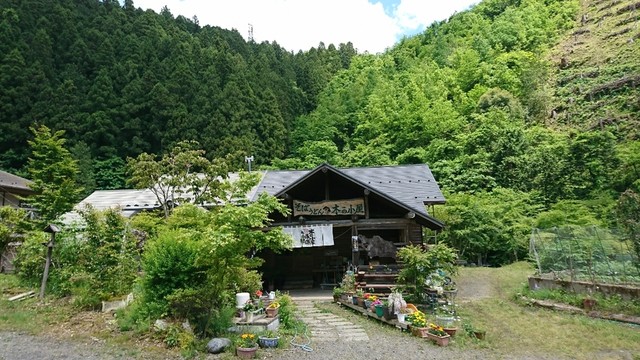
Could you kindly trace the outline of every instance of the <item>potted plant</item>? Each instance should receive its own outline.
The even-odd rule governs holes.
[[[343,289],[340,287],[335,287],[333,290],[333,298],[334,302],[338,302],[343,294],[345,293],[344,289]]]
[[[276,348],[278,345],[279,339],[279,335],[278,337],[277,333],[271,330],[267,330],[264,334],[259,336],[258,338],[258,342],[261,348]]]
[[[379,299],[377,299],[372,302],[371,307],[374,308],[375,312],[378,317],[383,317],[384,315],[384,310],[387,306]]]
[[[365,293],[364,296],[364,308],[368,310],[372,308],[372,303],[378,299],[378,297],[369,293]]]
[[[272,318],[277,316],[280,306],[279,302],[278,301],[274,301],[268,305],[266,309],[266,314],[268,318]]]
[[[467,322],[466,322],[464,323],[463,323],[462,327],[467,336],[478,339],[478,340],[482,340],[484,339],[486,335],[486,331],[484,330],[478,329],[474,327],[471,323]]]
[[[415,311],[406,317],[408,321],[411,325],[412,334],[418,337],[427,337],[428,330],[426,316],[423,312],[419,311]]]
[[[430,323],[428,328],[427,337],[434,342],[440,346],[448,346],[450,338],[450,335],[446,333],[443,327],[432,323]]]
[[[245,321],[249,323],[253,322],[255,314],[260,308],[253,301],[249,300],[245,303],[245,304],[243,308],[245,315]]]
[[[454,325],[456,318],[455,309],[451,306],[446,305],[442,305],[436,308],[436,323],[441,326],[445,328],[449,328],[450,329],[455,327]]]
[[[406,307],[402,307],[396,315],[399,323],[403,323],[405,322],[405,318],[409,313],[410,315],[410,310]]]
[[[356,295],[354,295],[353,300],[354,298],[354,303],[357,305],[364,307],[364,291],[361,289],[357,289],[356,291]]]
[[[236,353],[238,357],[245,359],[250,359],[254,357],[258,349],[258,346],[256,342],[256,336],[251,333],[243,333],[240,337],[236,349]]]

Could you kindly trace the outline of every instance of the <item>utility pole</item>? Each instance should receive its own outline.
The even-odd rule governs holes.
[[[248,164],[248,171],[251,172],[251,165],[254,160],[254,156],[245,156],[245,162],[249,163]]]

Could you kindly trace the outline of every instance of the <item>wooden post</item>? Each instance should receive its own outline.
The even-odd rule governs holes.
[[[369,219],[370,218],[369,203],[369,196],[370,192],[369,189],[365,189],[364,192],[364,197],[365,215],[365,219]]]
[[[54,224],[50,224],[43,230],[51,235],[50,241],[43,245],[47,246],[47,254],[43,276],[39,295],[39,299],[44,299],[44,295],[50,267],[53,247],[55,242],[55,234],[60,231],[58,227]]]

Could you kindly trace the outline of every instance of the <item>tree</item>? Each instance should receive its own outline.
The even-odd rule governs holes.
[[[262,287],[260,275],[254,270],[263,263],[260,258],[248,255],[264,249],[271,249],[277,252],[290,248],[292,239],[277,227],[267,230],[271,222],[269,215],[276,212],[286,215],[287,208],[274,197],[263,194],[254,202],[240,206],[233,200],[245,195],[258,181],[257,173],[242,173],[239,180],[226,182],[220,198],[226,201],[208,211],[189,204],[176,208],[159,228],[156,236],[150,240],[143,256],[144,275],[141,281],[143,297],[143,312],[152,317],[168,314],[179,319],[188,319],[200,335],[211,332],[211,318],[218,316],[233,304],[233,294],[240,291],[254,292]]]
[[[77,202],[82,190],[76,182],[76,177],[79,171],[77,163],[65,146],[64,131],[53,132],[47,127],[43,125],[37,128],[30,127],[36,138],[28,142],[31,149],[31,155],[28,160],[28,171],[33,182],[29,187],[36,192],[28,200],[38,211],[41,224],[46,224],[56,221],[61,215],[71,210]]]
[[[153,155],[144,153],[135,158],[128,158],[127,169],[130,176],[129,182],[137,189],[148,189],[154,193],[164,212],[165,218],[169,217],[170,213],[177,204],[182,203],[203,204],[208,201],[214,201],[219,198],[222,181],[228,177],[228,168],[225,161],[218,159],[211,161],[205,157],[205,151],[198,148],[199,144],[194,141],[181,141],[159,160]]]
[[[8,206],[2,206],[0,209],[0,255],[4,252],[5,248],[16,236],[16,235],[24,233],[28,228],[28,222],[26,221],[27,213],[22,209],[13,208]]]

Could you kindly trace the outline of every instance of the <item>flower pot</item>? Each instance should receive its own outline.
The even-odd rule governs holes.
[[[271,338],[269,337],[259,336],[258,341],[260,347],[265,348],[274,348],[278,347],[279,337],[275,337]]]
[[[384,313],[384,309],[387,308],[383,305],[376,305],[375,308],[375,312],[378,317],[383,317]]]
[[[353,305],[358,305],[359,303],[359,296],[355,295],[352,296],[352,301]]]
[[[397,319],[399,323],[404,323],[405,321],[405,314],[403,313],[398,313],[397,315]]]
[[[452,316],[443,316],[437,315],[436,318],[436,323],[444,328],[452,328],[455,320],[456,319]]]
[[[369,309],[371,307],[372,301],[368,300],[364,300],[364,307],[365,309]]]
[[[360,307],[365,307],[365,305],[364,298],[360,297],[358,297],[357,300],[357,305],[362,306]]]
[[[476,339],[483,340],[485,339],[486,333],[486,332],[482,330],[478,330],[473,332]]]
[[[411,326],[411,331],[413,335],[418,337],[425,338],[428,336],[428,327],[419,327]]]
[[[448,335],[452,337],[456,334],[457,330],[457,327],[452,327],[454,328],[443,328],[443,329]]]
[[[266,314],[268,318],[273,318],[277,316],[279,311],[279,306],[274,308],[272,307],[268,307],[266,310]]]
[[[245,321],[249,323],[250,323],[254,321],[254,316],[255,314],[251,311],[245,311]]]
[[[388,321],[393,319],[396,318],[396,315],[390,312],[388,306],[383,306],[383,316],[385,320],[389,320]]]
[[[243,359],[250,359],[254,358],[256,353],[258,349],[258,346],[255,346],[251,348],[244,348],[240,347],[236,348],[236,352],[237,356]]]
[[[443,336],[439,336],[435,334],[427,333],[427,338],[431,340],[439,346],[448,346],[450,338],[452,338],[448,335]]]

